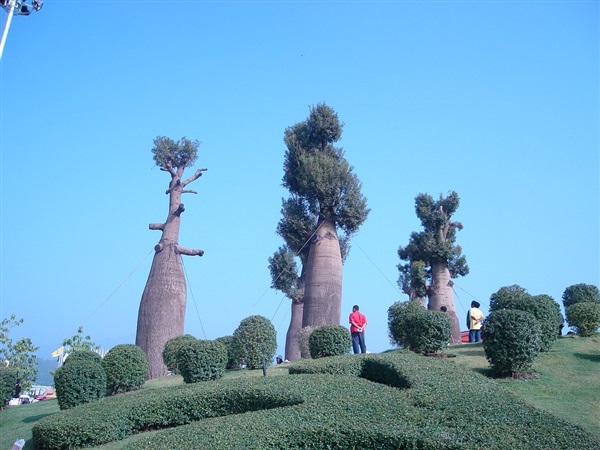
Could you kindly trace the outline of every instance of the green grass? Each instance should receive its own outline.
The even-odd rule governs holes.
[[[598,388],[600,380],[600,338],[575,338],[566,337],[559,339],[551,351],[540,355],[532,368],[542,376],[536,379],[520,380],[496,380],[516,395],[535,407],[579,425],[587,431],[600,437],[600,392]],[[17,407],[7,407],[0,414],[0,448],[10,448],[17,438],[24,438],[27,442],[25,449],[32,449],[31,428],[36,421],[59,410],[56,399]],[[451,360],[464,365],[475,371],[487,375],[489,371],[481,343],[451,347],[447,352],[457,355]],[[157,389],[183,384],[181,377],[173,376],[147,382],[142,389]],[[262,370],[236,370],[226,372],[225,378],[254,377],[262,377]],[[287,376],[287,365],[268,367],[268,376]],[[98,448],[104,450],[120,449],[128,442],[138,439],[139,435],[120,442],[108,444]]]

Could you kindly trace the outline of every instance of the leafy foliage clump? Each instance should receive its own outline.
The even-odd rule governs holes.
[[[425,309],[416,301],[409,301],[407,302],[395,302],[388,310],[388,329],[390,337],[392,343],[409,349],[417,353],[436,353],[446,348],[451,336],[452,325],[448,315],[437,311],[430,311]]]
[[[64,365],[68,364],[72,364],[79,361],[89,361],[97,363],[101,363],[102,359],[98,353],[94,351],[87,349],[81,349],[76,350],[71,353],[65,358],[63,363]]]
[[[132,391],[140,388],[145,382],[148,375],[148,363],[146,355],[140,347],[132,344],[123,344],[112,347],[102,360],[102,366],[106,374],[107,389],[110,394]]]
[[[0,410],[2,405],[10,400],[14,395],[17,382],[18,378],[18,374],[17,369],[12,367],[0,366]]]
[[[565,309],[577,303],[588,302],[600,304],[600,291],[597,286],[583,283],[572,285],[566,288],[562,296],[563,302]]]
[[[101,363],[88,360],[80,360],[62,366],[58,368],[54,376],[54,383],[58,402],[60,409],[66,409],[87,403],[97,401],[106,395],[106,375],[102,367]]]
[[[595,335],[600,325],[600,303],[584,302],[573,304],[566,309],[567,320],[570,326],[574,328],[579,335],[583,337],[587,337]]]
[[[514,309],[529,312],[534,315],[540,326],[542,333],[541,337],[542,343],[540,351],[544,352],[550,350],[558,337],[557,331],[560,323],[560,307],[551,296],[545,294],[533,296],[527,292],[527,290],[517,285],[502,287],[490,297],[490,312],[498,311],[502,309]]]
[[[227,351],[227,360],[226,369],[233,369],[238,367],[239,363],[236,358],[235,343],[232,335],[225,336],[221,336],[214,341],[222,343],[225,347]]]
[[[178,347],[176,356],[177,364],[185,383],[194,383],[202,381],[216,380],[223,376],[227,362],[227,348],[221,342],[195,339],[197,340],[188,340]]]
[[[35,353],[40,348],[35,346],[29,338],[22,338],[14,343],[10,335],[10,330],[15,327],[20,325],[25,321],[22,319],[17,319],[14,314],[0,322],[0,360],[17,371],[17,375],[20,380],[23,390],[27,389],[36,381],[38,370],[37,358]]]
[[[255,369],[260,367],[264,364],[270,365],[274,357],[277,348],[276,333],[275,328],[267,318],[259,315],[253,315],[242,320],[233,335],[235,348],[239,359],[244,361],[248,369]]]
[[[528,312],[514,309],[502,309],[491,312],[483,321],[483,345],[486,356],[494,373],[500,376],[512,375],[517,372],[527,371],[539,354],[542,344],[542,329],[534,315]]]
[[[184,344],[189,341],[193,341],[197,340],[194,336],[187,334],[176,336],[167,341],[163,350],[162,355],[163,361],[169,371],[171,371],[174,373],[180,373],[179,370],[176,356],[180,346]]]
[[[311,334],[309,340],[309,345],[310,353],[312,358],[318,358],[343,355],[349,353],[352,343],[352,339],[348,329],[339,325],[326,325],[316,328]]]

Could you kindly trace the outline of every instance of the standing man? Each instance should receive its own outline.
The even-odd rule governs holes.
[[[352,338],[353,354],[366,353],[366,347],[364,333],[364,329],[367,324],[367,320],[364,314],[359,311],[359,306],[354,304],[352,312],[349,317],[350,329]]]
[[[471,301],[471,307],[469,311],[469,342],[481,342],[481,327],[484,316],[482,312],[478,309],[480,305],[477,301]]]

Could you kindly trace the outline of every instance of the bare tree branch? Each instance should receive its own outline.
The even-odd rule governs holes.
[[[191,249],[177,245],[176,244],[176,249],[179,254],[190,256],[203,256],[204,252],[203,250],[197,249]]]
[[[197,194],[197,191],[193,190],[184,190],[183,189],[182,194],[184,193],[188,193]]]
[[[207,169],[206,168],[202,168],[197,170],[194,175],[189,178],[182,183],[182,187],[184,187],[188,184],[194,181],[200,177],[201,175],[202,177],[202,172],[207,171]]]
[[[149,224],[149,229],[152,230],[164,230],[164,224],[154,223],[153,224]]]
[[[172,212],[173,215],[180,216],[182,212],[186,211],[183,203],[180,203],[177,209]]]

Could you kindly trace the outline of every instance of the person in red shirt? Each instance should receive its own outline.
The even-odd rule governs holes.
[[[366,347],[364,333],[364,329],[367,324],[367,320],[364,314],[359,311],[359,306],[354,304],[352,312],[349,317],[350,329],[351,334],[352,338],[352,342],[353,350],[354,354],[362,353],[366,353]]]

